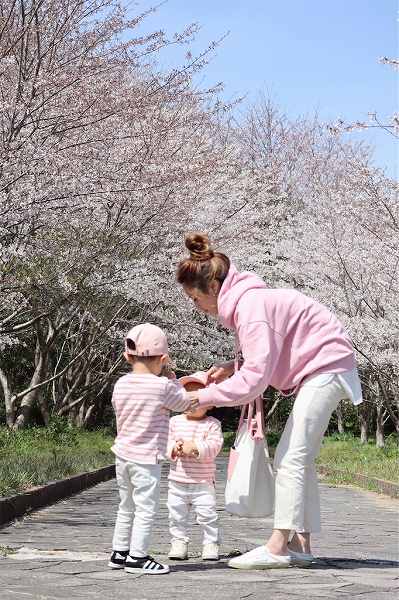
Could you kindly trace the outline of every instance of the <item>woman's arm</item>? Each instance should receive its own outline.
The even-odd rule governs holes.
[[[202,390],[196,392],[200,406],[233,406],[245,404],[253,400],[264,392],[269,385],[280,356],[283,341],[281,335],[273,331],[265,321],[258,321],[243,325],[237,330],[244,361],[240,370],[220,384],[212,384]]]

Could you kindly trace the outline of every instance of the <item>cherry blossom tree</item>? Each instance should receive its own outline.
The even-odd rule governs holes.
[[[399,138],[399,113],[395,113],[389,117],[385,118],[380,117],[377,112],[373,111],[368,113],[368,121],[358,120],[356,122],[348,123],[342,118],[337,120],[336,123],[328,125],[329,131],[333,134],[339,134],[343,132],[351,132],[357,130],[377,129],[384,130],[395,138]],[[380,63],[392,67],[396,72],[399,68],[399,60],[397,59],[384,56],[379,59]]]
[[[186,229],[196,226],[199,216],[208,227],[211,212],[222,222],[230,208],[259,193],[233,141],[225,106],[217,98],[218,89],[202,90],[192,84],[192,77],[205,66],[215,44],[194,58],[189,52],[180,69],[162,73],[157,67],[157,56],[167,44],[187,45],[197,30],[194,24],[170,40],[160,31],[143,37],[134,31],[148,13],[130,19],[121,5],[113,1],[47,0],[16,3],[2,0],[0,40],[1,98],[0,284],[3,301],[0,310],[0,379],[9,427],[24,427],[29,421],[33,407],[37,405],[46,424],[53,413],[70,416],[80,424],[87,423],[120,363],[122,331],[144,318],[178,328],[182,365],[204,353],[209,357],[208,343],[199,344],[192,339],[192,319],[175,313],[173,293],[168,290],[173,272],[172,262]]]
[[[292,121],[286,118],[270,100],[262,99],[249,114],[240,136],[256,170],[271,174],[277,191],[275,205],[266,204],[260,209],[259,226],[254,228],[254,235],[247,245],[240,244],[242,263],[253,265],[271,285],[297,287],[326,304],[338,314],[352,336],[362,373],[367,404],[358,411],[362,438],[366,442],[371,413],[377,412],[379,444],[382,438],[381,424],[389,418],[398,430],[397,382],[399,362],[397,341],[399,337],[398,273],[399,255],[397,184],[373,165],[370,151],[363,145],[337,135],[332,137],[318,118]],[[252,246],[253,251],[250,261],[246,260]]]

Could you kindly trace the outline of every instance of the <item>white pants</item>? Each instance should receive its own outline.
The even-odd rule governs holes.
[[[145,464],[128,461],[116,457],[116,476],[120,497],[120,502],[117,515],[113,539],[113,550],[125,551],[129,550],[130,555],[137,557],[147,557],[152,527],[158,507],[159,499],[161,468],[161,464]]]
[[[217,523],[216,500],[215,489],[213,484],[203,483],[187,484],[169,480],[168,501],[170,532],[172,539],[178,539],[187,542],[191,541],[187,534],[188,518],[191,504],[195,510],[197,523],[203,528],[203,544],[215,542],[219,542]]]
[[[320,531],[320,503],[315,459],[319,452],[323,436],[327,428],[332,412],[337,408],[339,401],[348,397],[337,375],[325,374],[313,377],[301,387],[295,400],[294,405],[275,453],[274,466],[277,472],[276,480],[274,525],[275,529],[293,530],[300,533]]]

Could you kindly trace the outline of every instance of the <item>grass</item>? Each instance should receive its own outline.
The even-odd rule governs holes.
[[[42,484],[101,467],[113,462],[114,457],[110,450],[114,437],[112,433],[106,430],[86,431],[69,427],[63,419],[54,420],[47,428],[31,428],[11,433],[5,426],[0,426],[0,496],[8,496]],[[325,437],[318,461],[320,464],[343,471],[342,475],[329,476],[326,480],[332,483],[354,483],[353,474],[358,473],[368,476],[395,482],[399,482],[399,451],[397,439],[394,435],[387,438],[385,448],[379,449],[371,442],[362,446],[359,439],[349,434]],[[235,432],[224,432],[224,450],[228,451],[234,442]],[[278,442],[279,434],[272,433],[267,435],[268,444],[272,455]]]
[[[90,432],[68,427],[64,421],[58,420],[52,423],[46,428],[31,428],[15,432],[11,432],[5,427],[0,426],[0,496],[8,496],[42,484],[101,467],[113,462],[114,458],[110,449],[114,436],[105,430],[99,430]]]
[[[360,439],[350,434],[335,434],[324,438],[320,454],[317,461],[321,465],[342,471],[340,474],[326,476],[323,480],[332,483],[361,485],[354,480],[353,474],[361,474],[373,478],[399,483],[399,448],[397,436],[393,435],[386,438],[385,448],[378,449],[373,441],[366,444],[361,444]],[[276,433],[266,434],[270,453],[272,457],[280,436]],[[235,432],[224,432],[224,450],[228,451],[234,442]],[[369,489],[378,490],[376,486],[371,483],[364,485]]]
[[[397,437],[393,435],[387,437],[385,448],[378,449],[373,441],[366,444],[361,444],[359,439],[347,434],[341,435],[337,434],[324,439],[318,463],[334,469],[342,470],[343,474],[328,476],[328,480],[334,483],[354,483],[353,478],[354,473],[393,482],[399,483],[399,449]]]

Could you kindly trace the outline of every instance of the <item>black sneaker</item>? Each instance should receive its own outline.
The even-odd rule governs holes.
[[[136,558],[129,555],[126,560],[125,565],[125,571],[131,573],[139,573],[155,575],[160,574],[164,574],[169,573],[170,570],[168,565],[164,565],[157,562],[153,557],[149,556]]]
[[[108,566],[113,569],[122,569],[125,567],[126,559],[129,553],[128,549],[127,551],[113,551]]]

